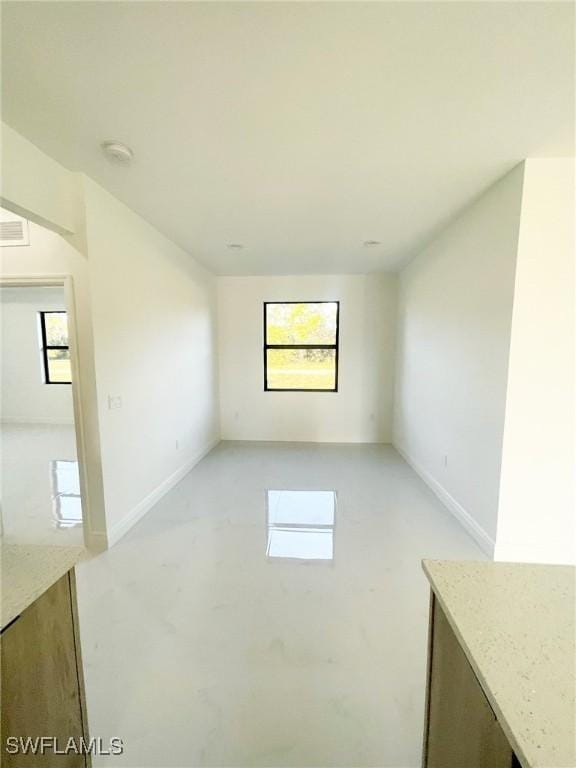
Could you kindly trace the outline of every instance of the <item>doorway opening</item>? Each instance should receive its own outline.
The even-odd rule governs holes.
[[[56,280],[30,279],[24,283],[2,279],[0,286],[1,373],[0,434],[2,501],[2,535],[5,544],[83,545],[85,536],[83,511],[82,476],[77,437],[76,401],[74,319],[71,311],[66,282],[69,278]]]

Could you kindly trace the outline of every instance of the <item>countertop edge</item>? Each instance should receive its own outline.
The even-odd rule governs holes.
[[[5,629],[33,603],[81,560],[86,554],[85,548],[80,546],[65,546],[17,545],[2,544],[1,576],[2,574],[0,632]]]
[[[487,699],[495,714],[517,758],[521,764],[522,768],[542,768],[529,762],[528,758],[509,725],[504,713],[500,707],[459,629],[457,622],[442,598],[441,591],[428,567],[428,563],[433,563],[438,561],[422,559],[422,567],[436,598],[440,604],[445,615],[461,646],[463,651],[477,678]]]

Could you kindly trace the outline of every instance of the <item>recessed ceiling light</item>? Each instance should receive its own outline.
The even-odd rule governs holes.
[[[123,143],[115,141],[106,141],[101,144],[101,147],[106,157],[113,162],[121,164],[129,164],[133,158],[133,151]]]
[[[364,247],[375,247],[381,245],[381,241],[371,240],[365,240],[363,244]]]
[[[236,250],[240,250],[244,247],[242,243],[228,243],[227,246],[228,249]]]

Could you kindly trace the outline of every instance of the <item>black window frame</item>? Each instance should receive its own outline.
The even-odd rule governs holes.
[[[48,314],[61,314],[68,315],[67,310],[46,310],[39,312],[40,318],[41,337],[42,349],[42,356],[44,372],[44,383],[51,385],[71,385],[73,381],[52,381],[50,378],[50,371],[48,357],[48,350],[55,349],[70,349],[69,345],[47,345],[47,338],[45,316]]]
[[[339,377],[339,335],[340,301],[334,300],[308,300],[304,301],[267,301],[263,303],[263,324],[264,342],[263,346],[264,366],[264,392],[311,392],[334,393],[338,393]],[[334,344],[267,344],[267,306],[277,304],[336,304],[336,335]],[[267,378],[267,352],[271,349],[312,349],[319,350],[326,349],[335,350],[335,375],[334,388],[329,389],[309,388],[282,388],[268,387]]]

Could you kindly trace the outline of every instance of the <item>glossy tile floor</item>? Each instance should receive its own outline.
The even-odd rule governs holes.
[[[428,587],[420,567],[420,558],[484,559],[473,541],[391,447],[287,444],[221,443],[114,548],[78,568],[80,616],[91,735],[123,738],[126,753],[120,757],[102,757],[97,764],[113,766],[288,766],[295,767],[364,766],[403,768],[420,766],[425,681]]]
[[[20,424],[1,423],[0,430],[2,488],[2,517],[4,541],[8,543],[71,545],[83,543],[82,514],[74,427],[70,425]]]

